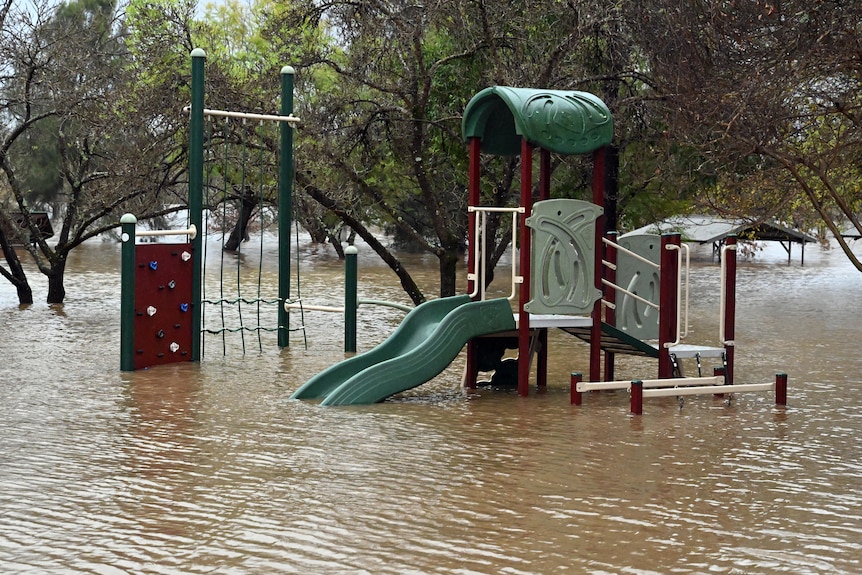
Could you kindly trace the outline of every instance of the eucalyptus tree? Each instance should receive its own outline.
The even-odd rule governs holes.
[[[810,223],[812,213],[834,234],[848,258],[862,271],[862,264],[841,235],[846,221],[857,235],[862,233],[859,216],[862,204],[862,67],[862,4],[847,1],[757,0],[745,2],[694,0],[683,9],[660,0],[645,0],[634,7],[630,15],[638,25],[639,41],[648,55],[649,66],[662,86],[671,139],[682,142],[701,158],[697,171],[711,174],[716,184],[703,192],[716,209],[761,217],[778,216],[801,225]]]
[[[68,253],[83,242],[115,226],[122,210],[154,215],[163,210],[164,200],[158,194],[169,192],[178,174],[177,154],[164,146],[175,127],[152,92],[135,94],[130,85],[128,53],[123,44],[122,15],[113,0],[74,0],[61,4],[13,5],[3,24],[0,46],[6,66],[2,85],[4,108],[0,162],[7,196],[0,209],[8,232],[12,212],[20,212],[33,240],[22,245],[48,280],[47,303],[62,303],[65,297],[64,276]],[[26,145],[37,141],[41,147],[51,147],[58,153],[44,169],[59,172],[59,208],[55,210],[59,231],[50,244],[38,234],[35,221],[30,216],[32,192],[26,164],[38,158],[26,153]],[[17,287],[20,303],[32,303],[32,291],[12,239],[0,233],[0,245],[6,254],[6,267],[0,266],[0,273]]]

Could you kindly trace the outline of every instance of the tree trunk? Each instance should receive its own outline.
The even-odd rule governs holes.
[[[619,228],[618,213],[619,173],[619,162],[620,150],[617,144],[612,144],[606,147],[605,166],[605,176],[604,180],[605,190],[604,206],[605,224],[605,229],[602,231],[606,234],[611,231],[618,231]]]
[[[241,195],[239,199],[239,206],[240,206],[238,218],[224,247],[225,251],[237,251],[240,246],[240,242],[248,240],[248,226],[254,209],[257,204],[257,200],[255,194],[247,188]]]
[[[66,261],[66,255],[60,255],[57,260],[52,266],[47,276],[48,280],[48,287],[47,304],[63,304],[65,296],[64,276]]]
[[[437,255],[439,259],[440,271],[440,297],[447,297],[456,295],[457,291],[457,266],[460,260],[458,249],[450,249],[446,250],[442,249]]]
[[[353,217],[350,213],[322,191],[305,180],[301,175],[297,173],[297,181],[309,196],[334,214],[359,235],[397,275],[401,283],[402,288],[416,306],[423,303],[426,299],[420,288],[400,262],[360,221]]]
[[[1,228],[0,230],[0,252],[5,258],[9,270],[0,267],[0,275],[3,275],[16,289],[19,302],[20,305],[28,305],[33,303],[33,294],[27,278],[19,259],[16,251],[11,245]]]

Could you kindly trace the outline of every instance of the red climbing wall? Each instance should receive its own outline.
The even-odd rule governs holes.
[[[141,244],[136,246],[134,349],[134,370],[157,365],[191,360],[192,331],[191,326],[192,286],[192,244],[181,244]]]

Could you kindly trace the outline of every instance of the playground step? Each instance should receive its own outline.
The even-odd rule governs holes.
[[[602,323],[601,347],[604,351],[613,353],[643,356],[657,358],[658,356],[658,351],[656,347],[647,342],[642,341],[606,323]],[[589,327],[570,327],[563,330],[587,343],[590,343],[591,331]]]

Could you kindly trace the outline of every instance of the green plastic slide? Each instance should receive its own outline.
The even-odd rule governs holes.
[[[514,319],[509,302],[505,298],[473,303],[466,295],[438,299],[427,302],[413,309],[390,337],[374,349],[336,364],[310,379],[292,395],[293,399],[323,398],[322,405],[344,405],[376,403],[396,394],[421,385],[443,371],[454,359],[472,337],[515,329]]]

